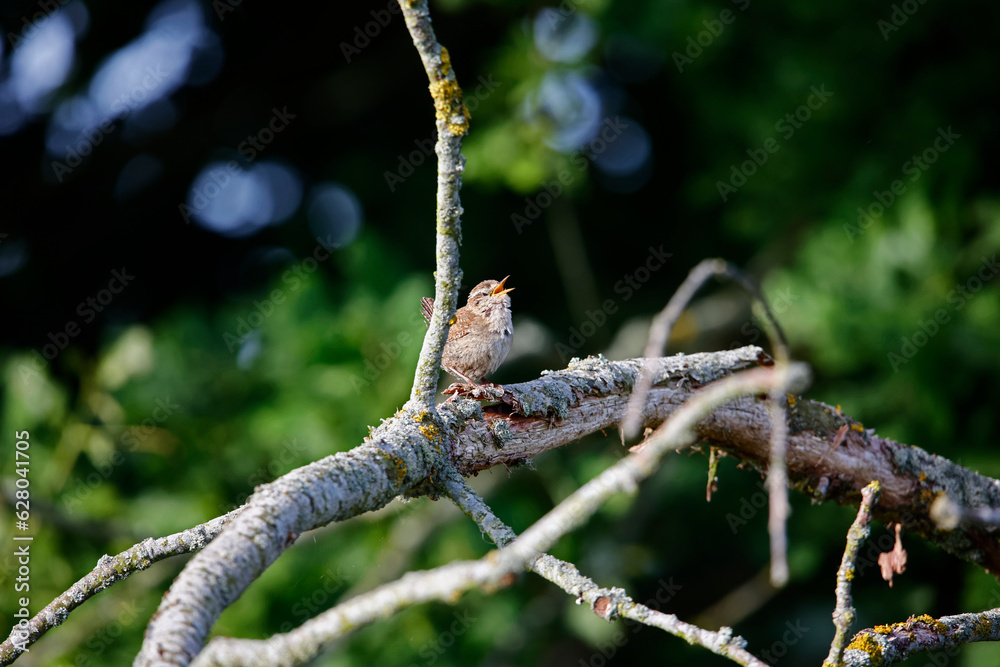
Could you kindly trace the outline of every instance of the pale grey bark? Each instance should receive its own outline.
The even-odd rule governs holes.
[[[468,131],[469,117],[447,50],[438,43],[432,27],[426,0],[400,3],[406,24],[430,82],[430,89],[435,108],[437,139],[435,149],[438,159],[436,217],[435,308],[419,355],[410,401],[428,411],[434,412],[441,359],[451,320],[457,307],[459,289],[463,274],[459,265],[459,247],[461,243],[461,215],[463,211],[459,196],[465,159],[461,152],[462,139]]]
[[[638,484],[654,472],[667,452],[694,442],[693,426],[715,408],[739,394],[779,391],[800,383],[808,374],[803,365],[794,365],[785,370],[754,369],[716,381],[686,403],[638,449],[584,485],[496,553],[472,563],[455,563],[433,570],[405,575],[399,580],[345,602],[321,614],[289,633],[276,635],[264,641],[217,639],[196,659],[195,665],[300,666],[351,629],[394,613],[407,606],[433,599],[448,599],[473,587],[497,588],[507,576],[531,567],[555,541],[590,518],[614,493],[635,491]],[[763,664],[745,650],[745,641],[734,636],[728,628],[716,633],[704,630],[634,603],[622,590],[610,589],[594,600],[594,608],[605,617],[622,615],[667,630],[745,665]],[[481,527],[492,531],[501,543],[513,535],[457,477],[451,468],[437,471],[454,498],[484,519]],[[551,572],[567,571],[557,563],[549,563]]]

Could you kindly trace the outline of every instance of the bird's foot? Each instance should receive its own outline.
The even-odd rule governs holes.
[[[447,402],[451,402],[458,397],[468,398],[476,400],[497,401],[501,400],[505,392],[503,386],[492,383],[474,384],[476,383],[453,383],[448,388],[443,391],[443,394],[451,395]]]

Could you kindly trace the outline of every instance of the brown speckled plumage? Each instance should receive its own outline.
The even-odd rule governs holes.
[[[451,374],[473,384],[481,384],[484,377],[495,371],[505,360],[510,350],[512,339],[511,302],[508,293],[514,288],[504,289],[505,277],[503,281],[487,280],[480,283],[470,292],[466,306],[458,309],[443,352],[442,367]],[[425,320],[430,321],[434,305],[433,299],[425,297],[421,301],[421,310]]]

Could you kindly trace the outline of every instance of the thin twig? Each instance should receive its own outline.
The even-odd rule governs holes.
[[[70,613],[96,594],[117,583],[126,579],[132,574],[146,569],[155,563],[170,557],[197,551],[210,542],[242,511],[242,507],[206,523],[162,538],[149,538],[113,557],[103,556],[94,569],[47,605],[23,626],[15,626],[9,638],[0,645],[0,664],[8,665],[49,630],[62,624],[68,617]]]
[[[769,498],[769,516],[768,527],[771,551],[771,583],[777,587],[782,587],[787,583],[789,576],[787,557],[787,537],[786,526],[790,511],[788,495],[788,478],[786,461],[787,441],[787,426],[784,394],[772,392],[768,404],[771,430],[770,443],[770,458],[767,477]]]
[[[418,360],[410,401],[428,412],[434,412],[441,359],[451,320],[457,307],[458,291],[462,278],[459,262],[459,248],[461,241],[461,215],[463,211],[459,196],[465,160],[461,153],[462,140],[469,128],[469,116],[447,50],[438,42],[432,27],[426,0],[399,2],[407,27],[426,71],[435,108],[437,139],[435,149],[438,160],[436,220],[436,261],[434,309]]]
[[[580,601],[587,603],[597,615],[609,621],[618,616],[660,629],[748,667],[768,667],[746,650],[746,641],[741,636],[734,636],[731,628],[721,628],[717,633],[680,621],[674,614],[666,614],[637,603],[621,589],[599,587],[592,579],[581,574],[574,565],[547,554],[542,554],[526,566]],[[481,497],[457,473],[446,477],[444,485],[450,496],[469,517],[500,546],[510,543],[516,536],[513,530],[500,521]]]
[[[712,276],[725,276],[736,282],[749,292],[755,304],[759,304],[765,315],[767,332],[776,358],[779,362],[788,360],[787,344],[782,331],[755,281],[734,266],[720,259],[707,259],[695,266],[671,298],[662,312],[656,316],[651,326],[648,342],[643,355],[646,359],[661,356],[669,340],[671,330],[687,305],[705,282]],[[648,374],[644,370],[636,384],[622,423],[623,434],[626,439],[631,439],[638,435],[643,407],[652,382]]]
[[[877,480],[872,482],[862,490],[862,499],[857,516],[849,530],[844,554],[837,574],[836,605],[833,615],[833,620],[836,630],[824,667],[836,667],[842,664],[843,654],[847,641],[847,634],[856,617],[851,594],[851,583],[855,576],[855,564],[859,548],[869,536],[873,505],[877,503],[881,493],[881,484]]]

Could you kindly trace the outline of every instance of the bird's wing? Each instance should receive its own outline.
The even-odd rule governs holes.
[[[434,299],[426,297],[421,298],[421,311],[426,322],[428,326],[433,312],[434,306]]]
[[[460,309],[456,312],[456,316],[452,321],[452,325],[449,331],[447,340],[449,343],[467,335],[472,329],[474,315],[470,314],[467,309]]]

